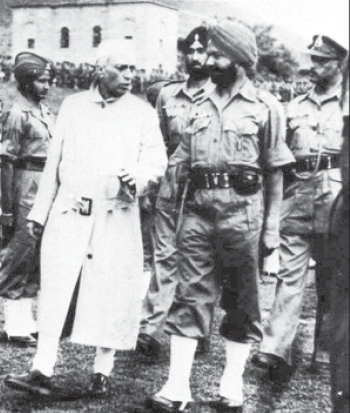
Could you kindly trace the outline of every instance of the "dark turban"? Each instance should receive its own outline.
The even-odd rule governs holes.
[[[199,26],[192,30],[185,39],[179,39],[178,44],[178,50],[186,55],[191,47],[195,44],[199,44],[205,49],[207,48],[208,42],[208,30],[207,28],[203,26]]]
[[[54,76],[53,67],[50,61],[43,57],[31,52],[22,52],[17,55],[15,59],[14,70],[15,77],[19,83],[26,83],[34,80],[39,77],[43,74],[45,70],[50,70],[51,80]]]
[[[247,27],[237,22],[229,21],[225,21],[209,26],[209,37],[215,46],[221,50],[235,63],[247,65],[255,65],[257,58],[257,47],[255,34]]]

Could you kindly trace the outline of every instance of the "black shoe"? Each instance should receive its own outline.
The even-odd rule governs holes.
[[[20,391],[24,391],[33,394],[33,395],[50,396],[51,394],[50,378],[44,375],[38,370],[33,370],[26,374],[20,375],[9,375],[5,377],[4,382],[6,386],[12,389]]]
[[[252,364],[259,368],[266,369],[274,369],[279,367],[284,361],[281,357],[272,354],[262,353],[256,353],[252,358]]]
[[[160,353],[161,347],[160,343],[152,337],[144,333],[140,333],[142,334],[139,334],[136,346],[136,352],[140,353],[145,356],[148,357],[158,357]]]
[[[39,334],[38,332],[35,332],[30,334],[35,340],[38,340]]]
[[[152,412],[159,413],[175,413],[188,412],[189,402],[173,401],[159,396],[153,395],[146,399],[144,405],[148,409],[150,409],[146,411]]]
[[[273,381],[278,381],[285,382],[289,381],[291,377],[293,372],[293,368],[280,357],[273,354],[262,353],[258,353],[253,356],[252,360],[252,364],[260,369],[265,370],[269,374],[269,378]]]
[[[200,339],[199,338],[196,351],[195,356],[203,356],[209,354],[210,350],[210,341],[209,337],[205,337]]]
[[[20,347],[36,347],[37,343],[37,341],[32,335],[24,336],[10,336],[4,331],[3,330],[0,334],[0,342],[8,343],[16,345]]]
[[[97,396],[104,396],[108,395],[109,391],[109,382],[108,377],[100,373],[95,373],[97,374],[92,375],[92,377],[90,385],[88,389],[90,395]]]
[[[215,401],[209,402],[209,406],[214,409],[219,413],[243,413],[243,406],[234,406],[232,405],[232,401],[224,397],[220,397],[220,401]]]

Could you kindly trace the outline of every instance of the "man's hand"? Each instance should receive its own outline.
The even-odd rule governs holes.
[[[119,179],[120,178],[122,186],[127,187],[132,195],[135,195],[136,193],[136,180],[129,172],[124,169],[121,169],[118,174]]]
[[[43,231],[43,226],[40,224],[34,221],[29,221],[27,225],[27,229],[30,236],[35,239],[38,240],[40,239]]]

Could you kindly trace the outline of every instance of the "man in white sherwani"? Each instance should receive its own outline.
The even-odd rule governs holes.
[[[147,189],[162,177],[167,163],[166,153],[156,113],[150,105],[129,93],[132,75],[135,65],[135,54],[129,42],[122,40],[118,42],[106,41],[100,45],[97,60],[96,79],[89,90],[68,97],[63,103],[58,117],[53,141],[34,206],[28,218],[28,229],[34,237],[42,236],[41,263],[41,291],[39,304],[38,325],[39,337],[37,350],[30,372],[22,375],[10,375],[5,378],[5,385],[15,389],[43,395],[51,395],[50,378],[53,374],[61,334],[74,290],[80,276],[80,283],[71,341],[82,344],[96,347],[94,371],[89,389],[95,396],[108,394],[108,378],[113,368],[115,350],[135,349],[138,332],[143,294],[143,258],[138,201],[138,197],[147,193]]]

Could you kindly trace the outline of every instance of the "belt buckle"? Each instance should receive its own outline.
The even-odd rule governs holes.
[[[81,197],[81,204],[82,204],[79,211],[81,215],[85,216],[89,216],[91,215],[92,205],[92,199],[83,197]]]

